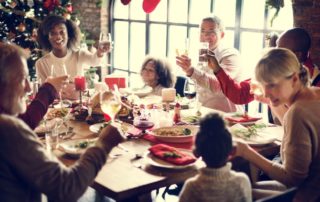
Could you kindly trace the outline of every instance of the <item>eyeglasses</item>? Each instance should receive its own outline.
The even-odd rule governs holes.
[[[215,30],[207,31],[201,30],[200,34],[201,33],[203,35],[210,35],[208,36],[216,35],[221,31],[217,29]]]

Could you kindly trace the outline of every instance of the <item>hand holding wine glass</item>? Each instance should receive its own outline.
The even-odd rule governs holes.
[[[121,102],[119,97],[117,96],[112,92],[108,90],[106,90],[100,92],[100,105],[101,109],[103,112],[111,117],[111,121],[114,121],[116,115],[119,111],[121,108]]]
[[[111,35],[110,33],[102,32],[101,31],[99,38],[98,52],[98,56],[102,57],[104,53],[109,52],[111,50],[112,46],[112,40]]]

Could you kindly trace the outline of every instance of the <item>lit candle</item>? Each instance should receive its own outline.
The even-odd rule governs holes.
[[[86,88],[86,81],[84,76],[77,76],[74,78],[75,88],[77,91],[84,91]]]

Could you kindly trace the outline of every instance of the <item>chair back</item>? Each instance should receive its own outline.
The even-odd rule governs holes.
[[[292,202],[294,197],[297,190],[297,188],[295,187],[293,187],[278,195],[272,196],[257,200],[256,202]]]
[[[187,78],[183,76],[177,76],[175,86],[177,96],[178,94],[180,97],[184,97],[184,88],[186,81]]]

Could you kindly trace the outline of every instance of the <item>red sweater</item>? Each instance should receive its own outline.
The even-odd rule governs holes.
[[[32,129],[35,129],[43,118],[43,117],[46,113],[50,104],[54,101],[55,98],[57,93],[55,89],[52,85],[48,83],[45,83],[40,87],[38,92],[33,100],[27,108],[26,112],[24,114],[20,114],[19,117],[21,119]]]

